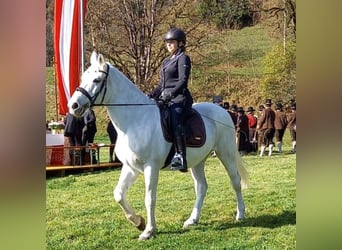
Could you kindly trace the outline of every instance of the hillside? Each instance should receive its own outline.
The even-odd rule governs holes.
[[[203,55],[200,57],[190,54],[193,64],[193,68],[190,87],[196,102],[205,101],[212,102],[212,95],[222,95],[225,101],[234,102],[245,108],[250,105],[257,106],[261,100],[257,90],[263,67],[262,62],[265,55],[276,42],[267,36],[267,31],[260,25],[237,30],[221,32],[213,32],[210,37],[208,43],[198,54]],[[46,71],[46,120],[56,119],[56,109],[54,71],[50,66]],[[105,108],[101,107],[97,107],[94,109],[97,116],[98,136],[102,135],[106,135],[107,115]]]

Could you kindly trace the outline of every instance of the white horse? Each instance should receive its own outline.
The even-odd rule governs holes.
[[[91,66],[83,73],[80,86],[73,94],[68,103],[70,113],[78,117],[82,116],[88,107],[102,105],[106,106],[110,117],[116,129],[118,134],[115,152],[123,164],[119,180],[113,192],[115,201],[119,203],[127,219],[143,232],[139,236],[140,241],[151,238],[156,232],[155,210],[157,187],[159,172],[163,165],[172,145],[164,139],[160,121],[160,114],[158,106],[142,92],[120,71],[105,61],[102,55],[93,52],[91,56]],[[213,150],[226,169],[236,194],[237,204],[237,220],[243,219],[245,215],[245,207],[240,187],[247,185],[248,173],[244,167],[235,142],[235,131],[233,123],[229,115],[223,108],[211,103],[199,103],[192,106],[201,114],[205,125],[206,141],[202,147],[196,148],[186,147],[188,164],[195,186],[196,200],[191,215],[184,223],[183,228],[196,224],[199,220],[203,203],[207,190],[207,183],[204,170],[205,162]],[[141,216],[136,214],[127,201],[126,194],[137,178],[140,173],[144,173],[145,189],[145,204],[147,212],[147,224]]]

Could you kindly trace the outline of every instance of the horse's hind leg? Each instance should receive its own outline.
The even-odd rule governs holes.
[[[204,160],[196,166],[190,168],[191,173],[194,181],[196,198],[195,204],[191,214],[189,218],[184,222],[183,227],[184,228],[186,228],[197,223],[198,223],[200,216],[203,204],[204,199],[206,195],[208,186],[207,183],[204,170],[205,160]]]
[[[237,202],[237,209],[236,220],[240,220],[245,218],[245,207],[242,195],[241,188],[241,178],[239,173],[237,164],[241,164],[237,157],[239,157],[238,152],[235,148],[235,145],[233,145],[225,144],[225,145],[217,148],[216,153],[218,157],[221,161],[225,168],[230,178],[231,182],[231,183],[236,194]],[[231,148],[228,151],[227,148]]]
[[[137,178],[139,172],[135,172],[127,166],[123,166],[121,172],[120,177],[118,183],[113,192],[115,201],[119,204],[123,211],[128,221],[129,221],[134,225],[140,230],[144,230],[145,226],[145,222],[143,218],[139,215],[136,215],[134,211],[130,206],[127,201],[126,196],[126,194],[128,190],[133,184]]]

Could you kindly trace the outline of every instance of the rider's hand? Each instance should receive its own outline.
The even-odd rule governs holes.
[[[170,91],[166,90],[164,90],[161,95],[161,99],[165,102],[169,102],[172,98],[172,93]]]

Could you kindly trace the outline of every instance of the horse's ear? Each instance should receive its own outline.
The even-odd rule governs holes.
[[[95,50],[94,50],[91,55],[90,60],[91,65],[95,65],[97,62],[97,60],[98,56]]]
[[[99,62],[100,66],[102,66],[106,63],[105,62],[104,58],[102,54],[99,54],[98,57],[98,64]]]

